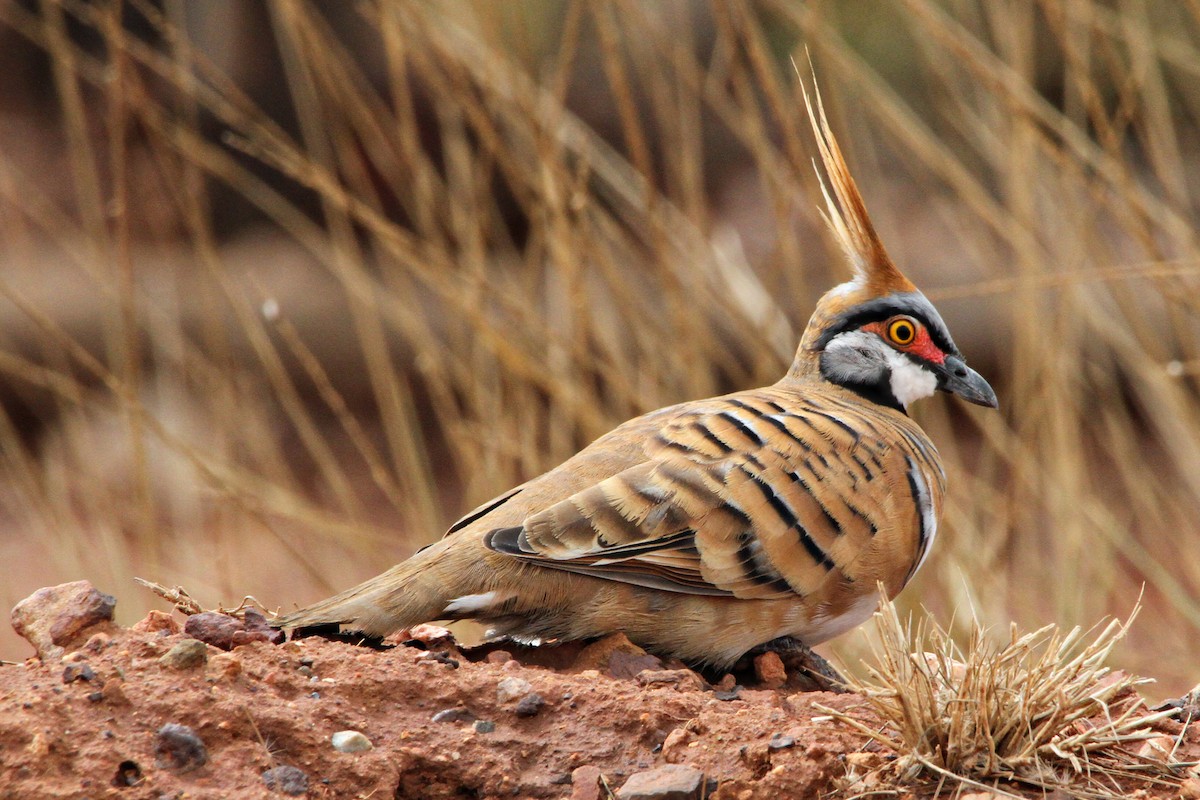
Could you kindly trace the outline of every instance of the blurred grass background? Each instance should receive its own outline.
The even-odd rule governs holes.
[[[1001,414],[935,398],[915,411],[945,457],[951,487],[937,550],[902,601],[929,607],[944,623],[1086,624],[1130,610],[1144,583],[1146,608],[1117,657],[1122,667],[1157,678],[1164,695],[1193,685],[1200,643],[1200,475],[1200,245],[1194,231],[1200,209],[1200,3],[1169,0],[758,0],[744,3],[618,0],[402,2],[8,0],[0,5],[0,426],[0,600],[7,608],[39,586],[83,578],[116,595],[124,623],[162,603],[131,583],[134,575],[185,586],[206,606],[252,594],[270,606],[301,605],[372,575],[434,538],[465,510],[557,463],[623,419],[662,405],[775,381],[786,367],[816,297],[847,273],[819,218],[812,145],[792,58],[807,78],[807,47],[836,130],[891,255],[940,308],[968,359],[999,391]],[[28,650],[5,626],[0,658],[23,658]],[[833,646],[853,658],[857,633]]]

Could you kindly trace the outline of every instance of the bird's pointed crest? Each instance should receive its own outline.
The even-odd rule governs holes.
[[[817,171],[826,205],[824,216],[831,230],[845,252],[853,270],[853,278],[829,291],[819,300],[801,340],[790,375],[814,374],[817,369],[818,343],[823,332],[848,309],[875,299],[898,293],[918,292],[916,288],[891,260],[878,236],[827,119],[820,94],[814,80],[815,103],[802,83],[800,87],[827,177]]]
[[[826,220],[850,260],[854,273],[854,283],[866,286],[874,297],[896,292],[914,291],[916,287],[904,276],[891,260],[878,237],[861,196],[827,120],[820,92],[814,81],[815,105],[802,83],[802,91],[806,107],[829,182],[818,174],[826,204]]]

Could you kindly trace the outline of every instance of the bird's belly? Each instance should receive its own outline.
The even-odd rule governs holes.
[[[819,608],[815,611],[805,605],[798,609],[789,629],[780,633],[779,636],[791,636],[809,645],[814,645],[836,637],[862,624],[877,610],[880,598],[878,594],[873,592],[856,598],[845,607],[836,611]]]

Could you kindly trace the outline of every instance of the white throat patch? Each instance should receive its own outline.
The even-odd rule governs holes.
[[[890,387],[895,398],[907,409],[912,402],[931,396],[936,392],[938,383],[937,376],[904,356],[900,353],[889,348],[887,358],[890,369]]]

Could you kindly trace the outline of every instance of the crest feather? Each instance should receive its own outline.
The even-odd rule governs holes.
[[[818,177],[827,208],[825,219],[849,258],[854,272],[854,283],[861,284],[877,295],[916,290],[914,286],[892,262],[878,237],[859,192],[828,122],[819,89],[814,82],[815,106],[802,82],[801,87],[806,108],[828,179],[828,184],[818,169]]]

